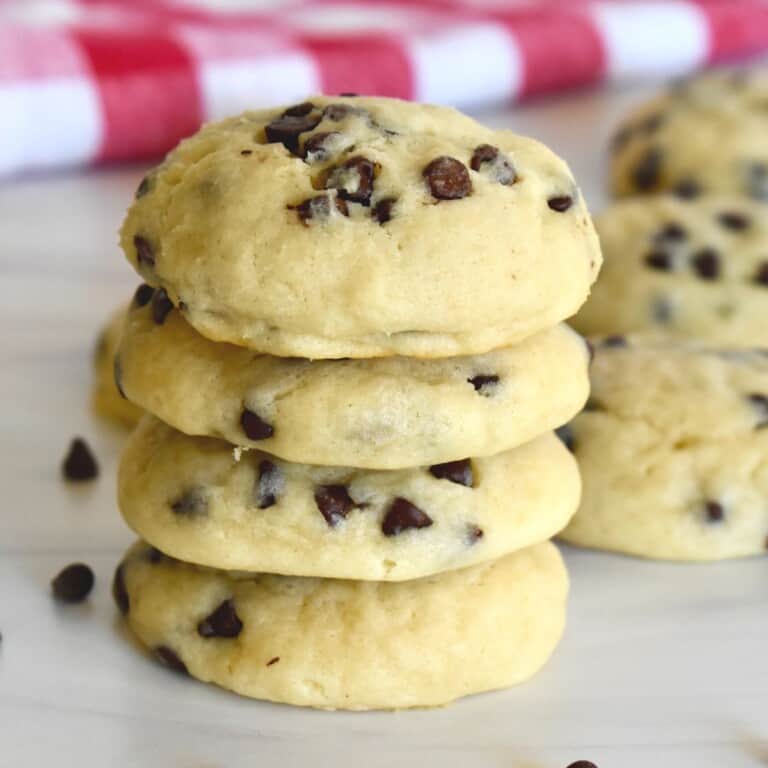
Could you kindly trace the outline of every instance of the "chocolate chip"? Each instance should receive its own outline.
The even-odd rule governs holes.
[[[439,200],[448,200],[464,198],[472,193],[472,186],[468,170],[459,160],[448,156],[441,156],[430,162],[423,170],[422,174],[432,195]]]
[[[240,151],[240,155],[243,156],[248,156],[252,155],[252,150],[248,149],[245,149]]]
[[[155,292],[154,288],[144,283],[137,287],[132,302],[135,307],[143,307],[151,301]]]
[[[488,144],[482,144],[475,148],[470,163],[470,168],[475,171],[481,171],[502,185],[512,185],[516,179],[516,171],[511,162],[502,154],[498,148]]]
[[[660,271],[670,271],[672,268],[672,260],[670,256],[667,252],[660,250],[655,250],[648,253],[644,258],[644,262],[649,268]]]
[[[682,180],[672,187],[672,193],[679,198],[686,200],[697,198],[701,193],[701,187],[699,183],[693,180]]]
[[[116,355],[113,361],[113,379],[117,390],[119,394],[123,399],[127,399],[127,398],[122,385],[122,368],[120,358]]]
[[[94,584],[94,573],[88,565],[81,563],[75,563],[64,568],[51,582],[52,591],[55,598],[60,601],[68,603],[80,603],[90,594]]]
[[[706,500],[705,505],[706,516],[708,522],[721,522],[725,516],[725,512],[723,506],[718,501]]]
[[[346,518],[349,512],[356,504],[349,495],[347,488],[343,485],[326,485],[317,487],[314,496],[316,505],[330,527],[334,527],[342,520]]]
[[[749,165],[747,171],[747,191],[750,196],[756,199],[763,200],[768,199],[768,165],[759,162]]]
[[[240,422],[244,432],[248,438],[255,441],[267,439],[273,436],[274,432],[274,428],[254,412],[244,407],[241,417]]]
[[[561,196],[556,196],[548,199],[547,204],[550,209],[556,212],[565,212],[570,209],[573,204],[573,198],[568,195],[563,195]]]
[[[158,325],[162,325],[165,321],[169,313],[173,310],[174,306],[167,294],[166,290],[161,288],[155,292],[152,301],[152,308],[151,306],[153,321]]]
[[[75,437],[70,443],[68,451],[62,464],[62,472],[65,479],[76,482],[92,480],[98,476],[99,472],[98,464],[85,440],[79,437]]]
[[[340,198],[366,206],[370,205],[370,200],[374,187],[374,180],[380,169],[380,165],[361,156],[356,156],[349,159],[342,164],[329,170],[325,179],[324,188],[329,189],[336,189]]]
[[[135,247],[139,267],[155,267],[155,257],[153,248],[149,242],[145,237],[136,234],[133,239],[134,249]]]
[[[408,529],[430,527],[433,523],[432,519],[424,512],[409,501],[399,496],[391,503],[382,523],[382,531],[387,536],[395,536]]]
[[[717,218],[720,224],[727,229],[734,231],[742,231],[748,228],[750,224],[748,216],[737,212],[729,211],[719,213]]]
[[[499,376],[494,374],[479,374],[466,380],[472,384],[476,391],[483,396],[490,396],[493,392],[499,381]]]
[[[207,499],[200,488],[194,488],[186,491],[174,500],[169,503],[169,505],[174,514],[193,517],[205,514],[207,512],[208,504]]]
[[[301,221],[308,226],[311,220],[325,221],[333,215],[334,208],[340,215],[348,216],[348,210],[346,202],[339,195],[333,196],[327,194],[323,194],[308,199],[297,205],[288,207],[295,209]]]
[[[719,277],[720,271],[720,262],[718,254],[714,249],[706,247],[701,249],[694,254],[691,260],[693,268],[700,278],[707,280],[715,280]]]
[[[758,429],[768,427],[768,395],[760,393],[752,393],[746,396],[752,407],[756,410],[759,419],[755,428]]]
[[[281,494],[284,486],[284,479],[281,471],[274,463],[268,460],[262,460],[259,465],[259,477],[257,487],[257,504],[259,509],[266,509],[276,504],[278,496]]]
[[[330,159],[331,151],[331,147],[336,139],[342,135],[338,132],[318,132],[307,139],[304,144],[303,149],[303,157],[306,162],[311,163],[325,162]]]
[[[599,768],[596,764],[590,761],[586,760],[578,760],[565,767],[568,768]]]
[[[555,433],[569,451],[574,452],[575,446],[575,440],[572,428],[568,423],[555,429]]]
[[[610,348],[624,347],[628,347],[628,342],[626,338],[622,335],[611,335],[606,337],[602,341],[602,346]]]
[[[484,534],[483,529],[478,526],[471,524],[469,524],[466,529],[465,537],[467,542],[470,546],[476,544],[479,540],[483,538]]]
[[[288,108],[282,113],[282,116],[301,117],[308,115],[316,106],[310,102],[304,102]]]
[[[151,191],[153,184],[153,179],[149,176],[145,176],[140,182],[136,190],[135,195],[135,199],[138,199],[144,196]]]
[[[243,624],[236,612],[233,600],[229,599],[224,601],[208,616],[197,624],[197,629],[198,633],[201,637],[208,638],[233,638],[238,636],[242,630]]]
[[[124,578],[124,568],[121,563],[115,570],[112,583],[112,596],[118,608],[123,615],[127,615],[130,608],[130,601]]]
[[[378,201],[372,209],[372,216],[376,219],[379,224],[384,224],[392,219],[392,210],[397,200],[393,197],[386,197]]]
[[[673,222],[669,222],[662,227],[653,238],[655,242],[681,242],[687,240],[687,232],[680,224]]]
[[[631,177],[635,188],[640,191],[651,191],[658,183],[660,175],[663,156],[661,150],[655,147],[650,147],[644,153],[634,168]]]
[[[321,115],[308,113],[300,114],[291,114],[284,112],[281,116],[275,119],[265,127],[265,133],[268,143],[282,143],[292,154],[298,154],[299,138],[302,133],[310,131],[316,127],[321,119]],[[306,104],[291,108],[291,110],[304,109]],[[310,113],[312,108],[310,104]]]
[[[474,483],[472,466],[470,459],[465,459],[434,465],[429,468],[430,473],[437,479],[445,479],[451,482],[469,487],[473,487]]]
[[[267,662],[266,666],[271,666],[280,661],[280,658],[281,657],[277,656],[272,658]]]
[[[159,646],[154,649],[154,653],[157,659],[163,664],[175,672],[186,675],[188,675],[188,669],[184,663],[175,652],[166,646]]]
[[[753,281],[756,284],[763,286],[768,286],[768,261],[764,261],[759,264],[754,276]]]

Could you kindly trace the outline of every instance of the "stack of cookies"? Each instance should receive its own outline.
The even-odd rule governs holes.
[[[567,166],[542,145],[506,132],[495,132],[452,110],[381,99],[320,97],[285,109],[254,112],[207,126],[180,146],[142,182],[122,230],[122,248],[144,280],[129,309],[115,366],[118,389],[147,412],[127,444],[119,475],[119,504],[125,519],[144,541],[131,548],[114,576],[115,598],[137,636],[171,667],[252,697],[326,708],[368,709],[439,705],[466,694],[511,685],[530,677],[550,656],[563,630],[568,576],[550,539],[569,521],[579,501],[580,481],[574,459],[552,432],[581,409],[588,395],[588,350],[582,339],[562,323],[584,302],[602,260],[593,227]]]

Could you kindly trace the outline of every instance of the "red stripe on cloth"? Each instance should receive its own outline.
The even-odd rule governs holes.
[[[125,31],[81,28],[73,32],[90,64],[101,102],[105,128],[97,160],[106,161],[153,157],[163,153],[198,128],[202,119],[202,106],[193,60],[183,47],[168,35],[139,30]]]
[[[410,61],[405,49],[404,41],[389,35],[372,33],[332,34],[315,35],[304,33],[297,36],[297,40],[305,50],[314,57],[320,75],[323,92],[331,94],[350,92],[366,95],[377,95],[409,99],[414,97],[414,77]]]
[[[768,44],[768,5],[762,0],[693,0],[703,13],[707,21],[710,32],[710,47],[708,61],[713,62],[737,56],[742,56],[765,49]]]
[[[0,21],[0,82],[7,81],[12,82],[81,76],[88,76],[88,67],[82,56],[76,43],[64,29],[56,29],[9,24]]]

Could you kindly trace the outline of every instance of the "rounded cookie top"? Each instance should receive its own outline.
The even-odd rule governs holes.
[[[748,200],[731,197],[708,196],[692,201],[681,201],[671,195],[625,200],[612,206],[595,219],[605,255],[605,263],[589,300],[573,320],[573,325],[585,334],[618,333],[654,330],[681,337],[695,337],[715,345],[738,346],[768,346],[768,222],[762,205]]]
[[[731,71],[714,72],[694,79],[678,83],[632,112],[619,127],[612,141],[611,182],[613,194],[620,196],[670,191],[686,198],[712,192],[741,195],[764,201],[768,199],[768,144],[765,139],[768,122],[768,72]]]
[[[387,469],[415,466],[496,453],[523,443],[564,423],[582,408],[589,391],[587,347],[582,339],[564,324],[542,332],[516,345],[479,355],[427,360],[396,356],[369,360],[309,360],[265,355],[229,344],[212,342],[193,330],[178,311],[159,312],[152,298],[142,305],[135,300],[129,313],[119,353],[121,387],[130,399],[186,434],[220,437],[232,444],[259,448],[288,460],[312,464],[341,465]],[[145,285],[136,294],[142,300],[153,290]]]
[[[567,573],[557,549],[547,541],[488,563],[402,584],[288,577],[262,574],[236,574],[197,567],[164,556],[142,542],[133,545],[118,568],[113,585],[115,598],[131,629],[162,663],[174,670],[254,698],[327,709],[393,709],[442,705],[465,695],[517,684],[531,677],[547,661],[563,633],[568,585]]]
[[[574,460],[551,432],[519,448],[486,458],[472,458],[425,467],[388,471],[292,464],[255,450],[239,451],[216,439],[187,437],[148,415],[130,437],[121,460],[118,484],[119,505],[125,520],[139,535],[164,552],[183,560],[219,568],[365,580],[405,580],[481,562],[548,538],[564,527],[578,504],[580,483]]]
[[[215,341],[226,341],[276,355],[315,358],[386,356],[396,354],[435,357],[481,352],[519,340],[571,316],[585,299],[600,265],[599,246],[585,206],[567,166],[540,143],[506,132],[492,131],[454,110],[387,99],[316,97],[302,105],[251,112],[208,126],[178,146],[142,183],[122,228],[121,242],[126,255],[147,282],[163,288],[196,329]]]
[[[730,350],[720,351],[666,341],[612,336],[597,343],[592,375],[593,393],[587,408],[559,433],[576,455],[583,479],[582,503],[561,538],[573,543],[655,558],[687,560],[710,560],[764,553],[768,540],[768,355],[765,351]]]

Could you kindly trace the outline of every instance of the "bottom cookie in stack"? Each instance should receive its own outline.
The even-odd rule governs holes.
[[[766,350],[711,349],[700,343],[636,337],[611,336],[594,343],[596,353],[591,372],[592,395],[586,409],[559,433],[579,461],[583,483],[581,507],[560,537],[569,543],[652,558],[697,561],[717,560],[765,553],[768,546],[768,357]]]
[[[328,709],[393,709],[442,705],[464,695],[517,684],[532,676],[549,658],[563,633],[568,585],[567,573],[557,549],[548,541],[476,566],[405,582],[349,581],[221,571],[187,564],[163,555],[141,541],[130,549],[115,574],[114,595],[133,632],[161,661],[176,670],[254,698]]]

